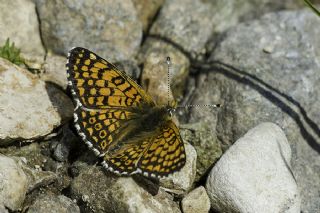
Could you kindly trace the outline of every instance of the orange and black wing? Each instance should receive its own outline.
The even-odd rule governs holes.
[[[151,97],[133,80],[123,72],[119,70],[112,64],[103,59],[94,53],[84,48],[77,47],[72,49],[69,53],[67,65],[68,83],[70,87],[77,104],[89,109],[103,109],[113,107],[123,108],[132,106],[135,107],[143,105],[145,107],[151,107],[155,105]]]
[[[77,106],[74,113],[75,126],[79,134],[87,145],[98,155],[103,155],[108,149],[111,144],[116,142],[119,137],[125,133],[128,121],[135,118],[132,108],[141,107],[152,107],[155,105],[152,99],[139,85],[123,72],[118,70],[115,66],[88,50],[80,47],[75,47],[69,53],[67,65],[68,83],[71,89],[72,94]]]
[[[153,177],[163,177],[180,170],[185,165],[186,157],[185,148],[177,127],[172,121],[168,121],[165,125],[157,130],[156,134],[137,143],[131,144],[122,148],[112,156],[105,156],[105,160],[102,164],[110,170],[122,174],[129,174],[140,173],[146,176]]]

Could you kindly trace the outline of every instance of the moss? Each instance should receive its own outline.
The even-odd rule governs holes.
[[[24,63],[24,59],[20,56],[20,49],[16,47],[15,46],[14,42],[10,43],[9,37],[5,42],[4,46],[0,47],[0,57],[4,58],[8,60],[17,65],[23,64]]]

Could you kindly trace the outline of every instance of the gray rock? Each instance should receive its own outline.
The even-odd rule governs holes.
[[[66,89],[67,87],[67,81],[66,62],[67,61],[66,57],[61,56],[53,54],[47,54],[44,65],[43,67],[44,71],[41,75],[41,79],[45,81],[48,81],[56,84],[60,86],[61,88]]]
[[[190,190],[195,180],[196,174],[196,169],[197,155],[196,151],[193,146],[188,143],[185,143],[185,147],[186,155],[187,157],[185,166],[179,171],[172,174],[167,177],[163,178],[160,179],[160,186],[161,186],[167,191],[172,192],[176,194],[181,194],[185,193]]]
[[[17,162],[13,159],[5,156],[1,154],[0,157],[0,206],[4,206],[12,211],[16,211],[21,208],[27,192],[28,184],[28,180],[26,175],[22,169]]]
[[[28,71],[16,66],[4,59],[0,59],[0,93],[2,94],[0,97],[0,122],[7,124],[0,127],[0,141],[1,145],[7,144],[16,140],[21,139],[25,140],[37,138],[49,134],[53,129],[62,123],[72,118],[73,106],[71,101],[63,92],[48,84],[46,84]]]
[[[205,189],[203,186],[201,186],[193,190],[184,197],[181,203],[183,213],[208,213],[210,209],[210,201]]]
[[[206,187],[213,209],[223,212],[300,212],[300,200],[298,188],[290,168],[291,150],[288,142],[283,131],[276,125],[272,123],[263,123],[252,129],[227,150],[213,168],[208,177]]]
[[[137,12],[137,15],[141,23],[142,23],[144,32],[146,32],[148,29],[153,20],[154,17],[162,5],[164,1],[165,0],[132,0]]]
[[[84,47],[89,49],[109,60],[123,60],[128,59],[135,55],[141,42],[142,34],[142,25],[138,19],[136,13],[133,3],[129,0],[120,1],[104,0],[97,1],[93,4],[87,1],[81,1],[73,0],[69,1],[57,0],[51,1],[37,0],[37,7],[41,24],[42,37],[46,47],[58,54],[66,54],[72,46],[78,46]]]
[[[34,204],[30,206],[27,212],[30,213],[41,213],[45,212],[50,213],[80,213],[80,210],[78,206],[69,198],[65,196],[61,195],[57,196],[53,195],[41,195],[34,203]]]
[[[211,5],[208,1],[194,0],[172,0],[170,1],[165,1],[158,16],[156,22],[151,26],[150,34],[169,39],[181,47],[188,52],[193,52],[198,54],[203,53],[204,47],[210,36],[212,32],[213,28],[212,16],[211,9]]]
[[[160,41],[152,38],[148,38],[145,42],[141,50],[140,59],[144,63],[141,79],[141,84],[148,92],[154,99],[158,104],[168,104],[168,72],[167,57],[169,56],[171,60],[170,71],[169,69],[171,94],[170,101],[172,96],[176,99],[180,99],[183,95],[183,93],[189,72],[190,63],[187,57],[181,52],[173,46],[163,41]]]
[[[285,12],[269,14],[258,20],[239,25],[226,32],[224,39],[218,43],[211,57],[211,61],[219,61],[235,68],[230,68],[216,64],[207,64],[209,73],[206,80],[200,86],[193,104],[220,103],[224,105],[220,110],[213,112],[209,110],[193,110],[190,121],[204,120],[211,121],[214,126],[217,121],[217,137],[225,149],[253,126],[265,121],[272,121],[282,127],[285,131],[293,151],[293,157],[292,166],[299,188],[302,199],[302,211],[307,212],[319,211],[319,207],[320,167],[320,141],[319,137],[320,113],[318,101],[320,97],[319,83],[320,79],[319,71],[320,41],[320,29],[316,27],[320,22],[319,18],[310,11]],[[201,70],[204,66],[197,68]]]
[[[156,195],[151,195],[140,186],[130,177],[116,177],[109,173],[106,174],[97,167],[91,166],[81,170],[80,174],[75,178],[71,184],[71,197],[78,200],[85,205],[79,207],[85,212],[137,212],[141,213],[158,212],[180,212],[178,205],[173,201],[171,196],[162,190],[160,189]]]
[[[0,3],[0,30],[1,34],[0,39],[0,47],[4,44],[7,38],[10,38],[11,42],[15,42],[15,46],[21,49],[22,54],[27,58],[33,59],[37,56],[44,57],[45,51],[42,45],[39,29],[39,25],[35,7],[35,5],[32,1],[28,0],[15,0],[11,1],[1,0]]]
[[[134,80],[138,80],[140,76],[141,72],[141,71],[136,62],[132,60],[124,60],[122,61],[121,61],[114,63],[115,66],[122,71],[123,71]]]
[[[183,141],[191,144],[195,149],[197,153],[197,162],[196,164],[197,168],[196,181],[199,181],[211,168],[214,163],[219,159],[222,154],[222,150],[220,145],[218,142],[215,131],[211,130],[208,124],[204,122],[195,123],[180,125],[180,131]]]

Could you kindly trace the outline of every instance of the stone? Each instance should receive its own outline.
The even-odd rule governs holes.
[[[249,129],[262,122],[272,121],[282,127],[287,135],[293,152],[292,169],[298,184],[302,201],[301,210],[305,212],[313,212],[319,209],[318,189],[320,185],[320,152],[319,141],[320,109],[317,103],[320,98],[319,86],[320,76],[318,75],[320,50],[319,29],[313,26],[319,25],[319,18],[309,10],[271,13],[264,16],[260,19],[230,28],[211,54],[210,61],[205,66],[198,66],[198,71],[207,72],[206,79],[199,87],[193,100],[194,104],[220,103],[224,105],[218,111],[202,110],[193,110],[190,116],[190,122],[207,121],[212,123],[212,128],[216,129],[218,139],[224,150],[228,147]],[[263,49],[272,46],[272,53],[266,53]]]
[[[28,180],[26,175],[22,169],[19,165],[14,159],[1,154],[0,157],[0,206],[3,206],[12,211],[16,211],[21,208],[25,198],[27,192],[28,186]]]
[[[206,191],[204,187],[203,186],[199,186],[201,187],[196,188],[187,194],[183,199],[181,203],[183,213],[208,213],[210,209],[210,201]]]
[[[195,180],[196,174],[196,169],[197,155],[196,151],[193,146],[188,143],[185,143],[186,159],[186,163],[184,167],[179,171],[172,174],[167,177],[161,178],[160,181],[160,185],[164,190],[177,194],[183,194],[190,190]]]
[[[161,189],[154,195],[151,194],[142,187],[137,184],[131,177],[117,177],[112,174],[104,172],[99,167],[93,166],[89,166],[82,169],[77,177],[75,177],[71,184],[70,190],[72,199],[73,198],[84,204],[80,206],[83,212],[131,212],[129,213],[137,212],[141,213],[158,212],[172,212],[176,213],[180,212],[178,205],[174,202],[172,197]]]
[[[43,48],[40,36],[39,27],[35,4],[29,0],[14,0],[10,1],[0,0],[0,30],[1,34],[0,39],[0,46],[3,46],[7,38],[9,38],[10,42],[14,42],[16,47],[20,48],[22,54],[24,58],[31,59],[42,57],[42,61],[44,56],[45,52],[44,48]]]
[[[195,149],[197,153],[196,174],[196,182],[206,177],[207,174],[210,170],[213,164],[219,159],[222,154],[222,150],[217,138],[216,133],[210,129],[208,124],[200,121],[201,122],[180,125],[180,133],[182,138],[184,142],[190,143]]]
[[[134,0],[132,1],[136,9],[138,17],[143,26],[143,31],[146,32],[148,31],[150,24],[152,24],[152,22],[155,16],[161,7],[164,1],[164,0]]]
[[[141,78],[141,85],[153,98],[158,104],[168,104],[168,98],[171,102],[173,96],[177,100],[181,99],[183,95],[184,90],[188,76],[190,63],[187,57],[176,48],[162,41],[157,40],[152,38],[148,38],[144,44],[141,51],[140,55],[140,59],[144,64],[142,73]],[[168,70],[167,57],[170,57],[170,61],[171,61],[168,74]],[[168,92],[168,76],[170,79],[170,87],[171,91]]]
[[[48,53],[46,57],[45,62],[43,66],[43,72],[41,75],[41,79],[44,81],[48,81],[58,85],[59,86],[66,91],[67,87],[67,79],[66,64],[67,60],[66,57],[50,53]]]
[[[0,59],[0,93],[2,94],[0,97],[0,122],[7,124],[0,127],[0,144],[3,145],[11,143],[17,140],[28,140],[42,137],[51,133],[53,129],[57,127],[62,123],[67,121],[73,117],[73,105],[71,101],[63,92],[51,85],[39,80],[36,76],[4,59]]]
[[[212,208],[220,212],[300,212],[300,197],[297,184],[293,175],[290,164],[291,158],[291,149],[284,133],[279,126],[272,123],[262,123],[251,130],[233,144],[222,156],[210,172],[206,183],[206,187],[211,203]]]
[[[208,1],[194,0],[173,0],[169,1],[165,1],[162,7],[156,20],[153,24],[150,30],[150,35],[159,38],[160,40],[163,38],[170,40],[178,46],[184,49],[186,52],[199,54],[203,53],[204,48],[206,43],[209,39],[211,35],[213,28],[211,6]]]
[[[37,0],[36,3],[41,25],[42,38],[47,49],[51,50],[55,53],[65,55],[72,47],[77,46],[83,47],[91,50],[106,59],[112,62],[115,60],[124,60],[129,59],[137,53],[142,37],[142,25],[138,19],[134,6],[131,0],[119,1],[115,2],[111,0],[101,0],[97,1],[93,4],[87,1],[81,1],[73,0],[69,1],[57,0],[51,1]]]
[[[69,198],[65,196],[61,195],[58,196],[54,195],[43,195],[39,197],[38,197],[34,203],[29,208],[27,212],[28,213],[40,213],[44,212],[57,213],[80,213],[80,210],[78,206]]]

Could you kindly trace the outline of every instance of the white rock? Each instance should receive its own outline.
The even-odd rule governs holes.
[[[188,143],[185,143],[185,149],[187,158],[186,159],[186,163],[184,167],[178,172],[172,173],[174,174],[167,176],[169,177],[161,178],[160,181],[160,185],[167,191],[172,192],[178,194],[182,194],[189,190],[194,182],[196,174],[196,167],[197,155],[196,151],[192,145]]]
[[[39,25],[35,7],[35,5],[32,1],[28,0],[12,0],[8,1],[4,0],[0,0],[0,30],[1,34],[0,39],[0,47],[4,44],[7,38],[10,38],[10,42],[15,42],[15,46],[21,49],[22,53],[27,55],[31,57],[38,56],[44,56],[45,52],[41,41],[39,29]]]
[[[263,123],[252,129],[227,150],[211,171],[207,179],[206,188],[213,208],[222,212],[300,212],[300,197],[296,183],[290,169],[291,151],[290,147],[284,134],[278,126],[272,123]]]
[[[203,186],[201,186],[193,190],[184,197],[181,204],[182,204],[182,209],[184,213],[208,213],[210,209],[210,201],[205,189]]]
[[[17,66],[4,59],[0,58],[0,123],[6,125],[0,125],[0,144],[6,144],[18,139],[32,139],[49,134],[54,128],[60,125],[63,121],[72,118],[73,106],[71,101],[63,92],[49,84],[47,84],[39,79],[28,71]]]
[[[27,191],[28,185],[28,180],[26,175],[22,169],[19,165],[14,159],[7,157],[3,155],[0,155],[0,206],[4,206],[13,211],[18,210],[22,206]]]

